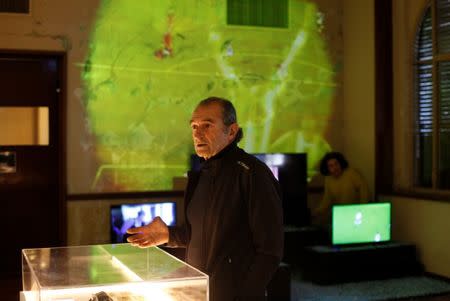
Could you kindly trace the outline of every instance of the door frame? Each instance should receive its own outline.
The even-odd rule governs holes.
[[[56,99],[60,105],[58,106],[57,135],[58,139],[56,147],[58,156],[57,160],[58,164],[58,210],[59,214],[58,219],[59,231],[59,241],[61,246],[65,246],[67,243],[67,204],[66,200],[67,196],[67,153],[66,149],[67,118],[67,53],[63,51],[28,50],[14,49],[4,49],[0,48],[0,54],[10,55],[20,57],[41,57],[45,56],[55,58],[58,63],[58,70],[59,92]]]

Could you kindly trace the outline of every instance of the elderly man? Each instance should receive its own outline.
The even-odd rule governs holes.
[[[128,241],[134,245],[144,247],[165,244],[170,247],[186,247],[186,262],[210,275],[210,300],[264,300],[265,288],[278,266],[281,259],[283,246],[283,226],[280,189],[277,181],[267,166],[241,149],[237,145],[243,134],[237,122],[235,107],[231,102],[222,98],[210,97],[200,102],[195,109],[190,122],[195,151],[204,161],[199,172],[190,171],[185,197],[185,225],[167,227],[160,218],[156,218],[147,226],[130,229]]]

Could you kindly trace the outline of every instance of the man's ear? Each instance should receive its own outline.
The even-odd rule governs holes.
[[[236,123],[234,123],[230,125],[229,130],[229,135],[230,141],[233,141],[234,140],[239,129],[239,125]]]

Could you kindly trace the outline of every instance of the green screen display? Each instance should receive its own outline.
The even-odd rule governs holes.
[[[188,170],[190,155],[194,153],[189,124],[191,112],[199,101],[209,96],[218,96],[230,99],[236,106],[239,122],[244,131],[244,137],[239,146],[251,153],[304,152],[308,157],[308,176],[312,177],[316,172],[315,168],[320,158],[331,149],[325,137],[337,86],[336,79],[338,64],[333,64],[330,57],[327,37],[324,33],[326,17],[314,2],[295,0],[240,1],[226,0],[163,0],[153,1],[103,0],[100,5],[90,36],[89,49],[85,61],[80,65],[85,92],[84,104],[87,116],[87,125],[95,140],[95,156],[98,162],[95,178],[91,185],[91,191],[131,191],[172,189],[172,178],[182,176]]]
[[[372,203],[368,204],[336,205],[332,207],[332,244],[341,244],[364,243],[390,241],[391,212],[391,203]]]

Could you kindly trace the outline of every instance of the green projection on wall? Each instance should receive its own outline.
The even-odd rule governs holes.
[[[237,109],[239,122],[244,129],[244,138],[239,145],[249,152],[308,152],[309,177],[319,159],[330,148],[323,137],[336,87],[335,74],[327,50],[325,39],[322,33],[323,17],[314,3],[292,0],[285,2],[288,15],[278,19],[289,22],[286,28],[251,25],[227,25],[227,14],[248,14],[244,16],[234,16],[233,20],[258,20],[248,15],[262,10],[251,9],[251,1],[244,1],[249,9],[236,9],[236,1],[231,5],[223,0],[133,1],[116,0],[102,2],[90,40],[90,47],[82,75],[87,95],[85,104],[90,128],[96,139],[96,155],[100,163],[92,191],[108,191],[163,190],[172,188],[172,178],[183,175],[187,170],[189,157],[193,150],[189,125],[190,114],[198,101],[208,96],[223,96],[233,101]],[[277,1],[267,1],[273,6],[262,9],[276,11]],[[233,7],[232,13],[226,10]]]

